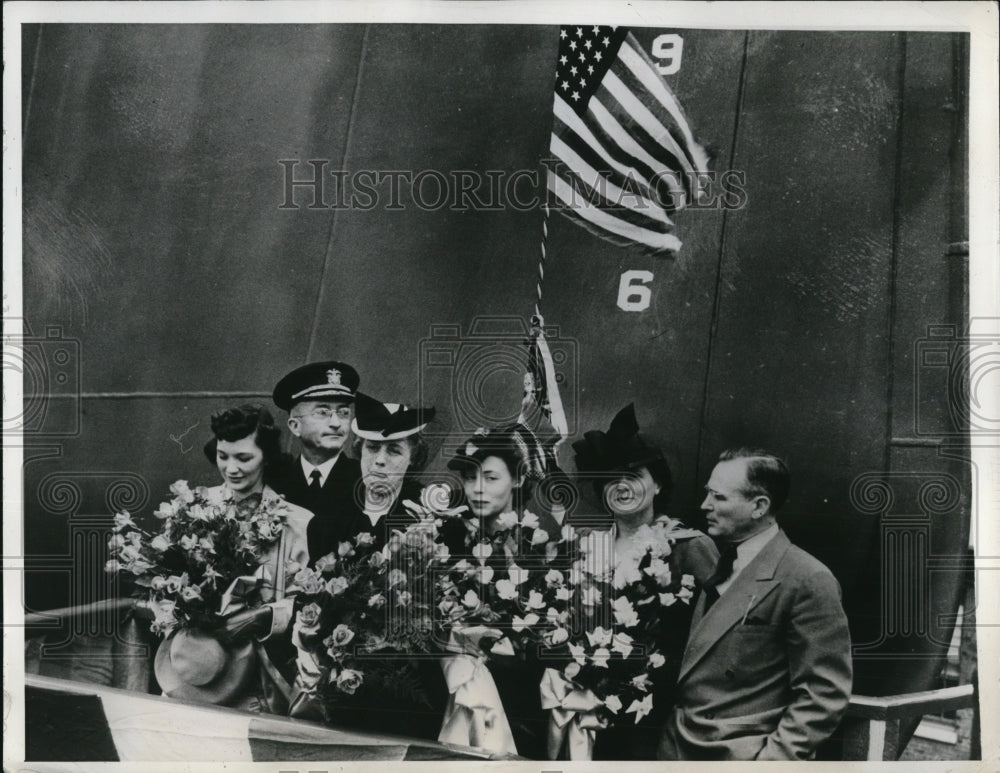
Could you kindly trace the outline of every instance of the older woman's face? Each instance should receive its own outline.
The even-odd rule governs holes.
[[[463,474],[463,486],[471,510],[477,517],[492,517],[512,509],[514,491],[516,482],[502,458],[495,456],[487,456],[478,466],[469,468]]]
[[[236,441],[217,440],[216,455],[217,466],[224,480],[235,493],[244,495],[252,493],[262,485],[264,466],[264,455],[262,449],[257,445],[255,433]]]
[[[406,438],[399,440],[387,441],[363,440],[360,460],[362,475],[366,486],[381,485],[396,488],[410,465],[412,457],[412,447]]]
[[[642,467],[634,471],[623,474],[620,478],[605,485],[603,493],[605,505],[614,516],[628,516],[643,512],[653,506],[653,499],[660,490],[647,467]]]

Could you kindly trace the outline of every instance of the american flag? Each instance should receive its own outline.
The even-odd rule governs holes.
[[[632,34],[626,28],[570,25],[561,28],[554,101],[554,122],[547,165],[547,185],[552,206],[603,238],[619,244],[641,244],[653,253],[673,253],[681,247],[669,215],[700,196],[702,183],[698,174],[707,172],[708,156],[694,138],[679,102]]]

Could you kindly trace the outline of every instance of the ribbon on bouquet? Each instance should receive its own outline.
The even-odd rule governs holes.
[[[262,565],[254,575],[236,577],[224,593],[220,603],[220,614],[226,618],[247,610],[254,609],[255,594],[266,602],[272,602],[275,597],[274,588],[270,586],[268,573]],[[251,640],[261,667],[260,680],[261,696],[269,712],[277,714],[286,714],[294,691],[272,662],[265,647],[257,637],[252,635]],[[283,579],[279,581],[279,596],[284,596],[284,584]],[[272,619],[280,611],[272,603]]]
[[[292,629],[291,639],[296,649],[296,674],[289,701],[289,716],[294,718],[316,720],[323,720],[323,714],[318,689],[320,683],[324,676],[324,671],[313,651],[308,648],[302,638],[303,629],[296,616]],[[314,632],[310,629],[306,634]]]
[[[482,625],[461,629],[451,629],[447,648],[453,655],[443,658],[441,664],[449,694],[449,699],[438,740],[442,742],[479,747],[498,753],[517,754],[516,744],[492,675],[487,667],[480,643],[485,636],[502,636],[502,631]]]
[[[568,744],[568,760],[592,760],[597,730],[606,727],[606,722],[597,715],[596,710],[603,702],[590,690],[581,690],[556,669],[546,668],[540,686],[541,706],[550,712],[547,740],[548,759],[557,760],[564,744]]]

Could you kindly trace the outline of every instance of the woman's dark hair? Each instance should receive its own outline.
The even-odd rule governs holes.
[[[530,501],[537,485],[546,478],[547,471],[546,466],[548,461],[544,449],[529,428],[519,424],[481,431],[467,440],[448,463],[448,468],[463,473],[467,470],[478,466],[489,457],[496,457],[503,461],[513,479],[521,485],[515,488],[513,505],[518,512]]]
[[[237,407],[225,409],[211,415],[210,423],[214,437],[205,444],[204,451],[211,464],[216,465],[217,441],[235,442],[252,435],[263,454],[265,468],[272,467],[283,455],[280,448],[280,430],[274,423],[273,418],[266,408],[258,404],[244,404]]]

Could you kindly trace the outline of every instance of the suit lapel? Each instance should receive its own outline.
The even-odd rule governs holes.
[[[296,456],[288,471],[288,486],[300,495],[308,492],[308,487],[309,483],[305,476],[302,464],[302,460],[301,456]]]
[[[780,531],[743,570],[708,612],[704,613],[705,593],[700,594],[692,620],[692,628],[682,662],[678,680],[682,679],[711,649],[722,636],[739,623],[779,585],[780,581],[774,579],[777,566],[790,544],[784,533]]]
[[[349,459],[341,452],[331,469],[323,486],[324,492],[329,492],[335,489],[342,489],[348,482],[351,476],[350,473],[351,464]]]

